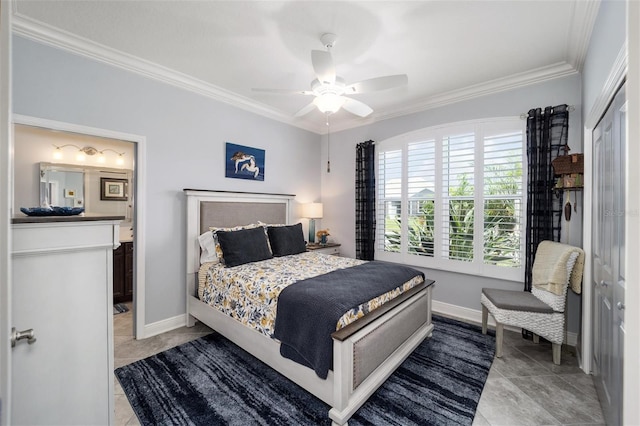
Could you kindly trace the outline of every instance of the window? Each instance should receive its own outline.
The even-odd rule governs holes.
[[[524,202],[523,193],[524,123],[518,117],[478,122],[461,123],[425,129],[381,142],[378,146],[377,182],[378,192],[376,258],[420,266],[515,280],[522,280],[523,222]]]

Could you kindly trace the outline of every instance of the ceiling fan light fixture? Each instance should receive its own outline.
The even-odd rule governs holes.
[[[345,95],[353,95],[389,89],[407,85],[408,79],[406,74],[382,76],[354,83],[347,85],[344,79],[337,75],[331,51],[336,42],[337,36],[331,33],[321,34],[320,41],[327,50],[311,50],[311,57],[312,66],[316,77],[311,83],[311,90],[251,89],[254,91],[270,93],[314,95],[315,99],[296,112],[293,117],[300,117],[311,112],[316,108],[328,116],[342,109],[359,117],[366,117],[373,112],[372,108],[359,100]]]
[[[335,113],[341,108],[344,103],[346,99],[344,97],[331,93],[326,93],[316,97],[313,102],[320,111],[326,114],[329,113]]]

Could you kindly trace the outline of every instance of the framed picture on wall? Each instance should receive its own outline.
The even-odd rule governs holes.
[[[230,178],[244,179],[251,180],[264,181],[265,177],[265,150],[235,144],[228,142],[226,143],[225,168],[225,177]]]
[[[122,179],[108,178],[100,177],[100,183],[101,187],[100,194],[101,194],[100,199],[107,201],[127,201],[127,187],[128,183],[127,179]]]

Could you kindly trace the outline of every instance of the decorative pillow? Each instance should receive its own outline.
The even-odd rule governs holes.
[[[267,240],[264,232],[264,228],[260,227],[235,231],[217,231],[216,233],[223,255],[224,263],[226,267],[231,267],[272,258],[273,257],[267,244]]]
[[[208,262],[218,262],[219,260],[216,251],[216,244],[214,240],[213,232],[209,231],[199,235],[198,239],[201,249],[200,263],[202,264]]]
[[[267,228],[267,231],[273,255],[277,257],[302,253],[306,251],[306,247],[302,230],[302,226],[299,222],[298,224],[286,226],[271,226]]]
[[[265,227],[266,230],[269,227],[279,227],[288,226],[285,224],[269,224],[259,221],[258,220],[258,225]]]
[[[247,224],[249,225],[244,225],[232,227],[212,227],[208,228],[212,231],[215,247],[215,252],[219,262],[224,263],[222,250],[218,241],[217,236],[217,231],[225,231],[225,232],[256,228],[263,226],[260,224]],[[266,228],[265,233],[266,235]]]

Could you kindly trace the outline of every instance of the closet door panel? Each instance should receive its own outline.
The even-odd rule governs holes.
[[[593,329],[594,353],[594,379],[607,424],[621,424],[622,370],[625,332],[624,328],[625,252],[625,183],[626,112],[625,90],[624,85],[616,95],[612,103],[593,133],[593,197],[592,216],[594,220],[592,231],[593,250],[592,255],[592,284],[594,299],[594,325]]]

